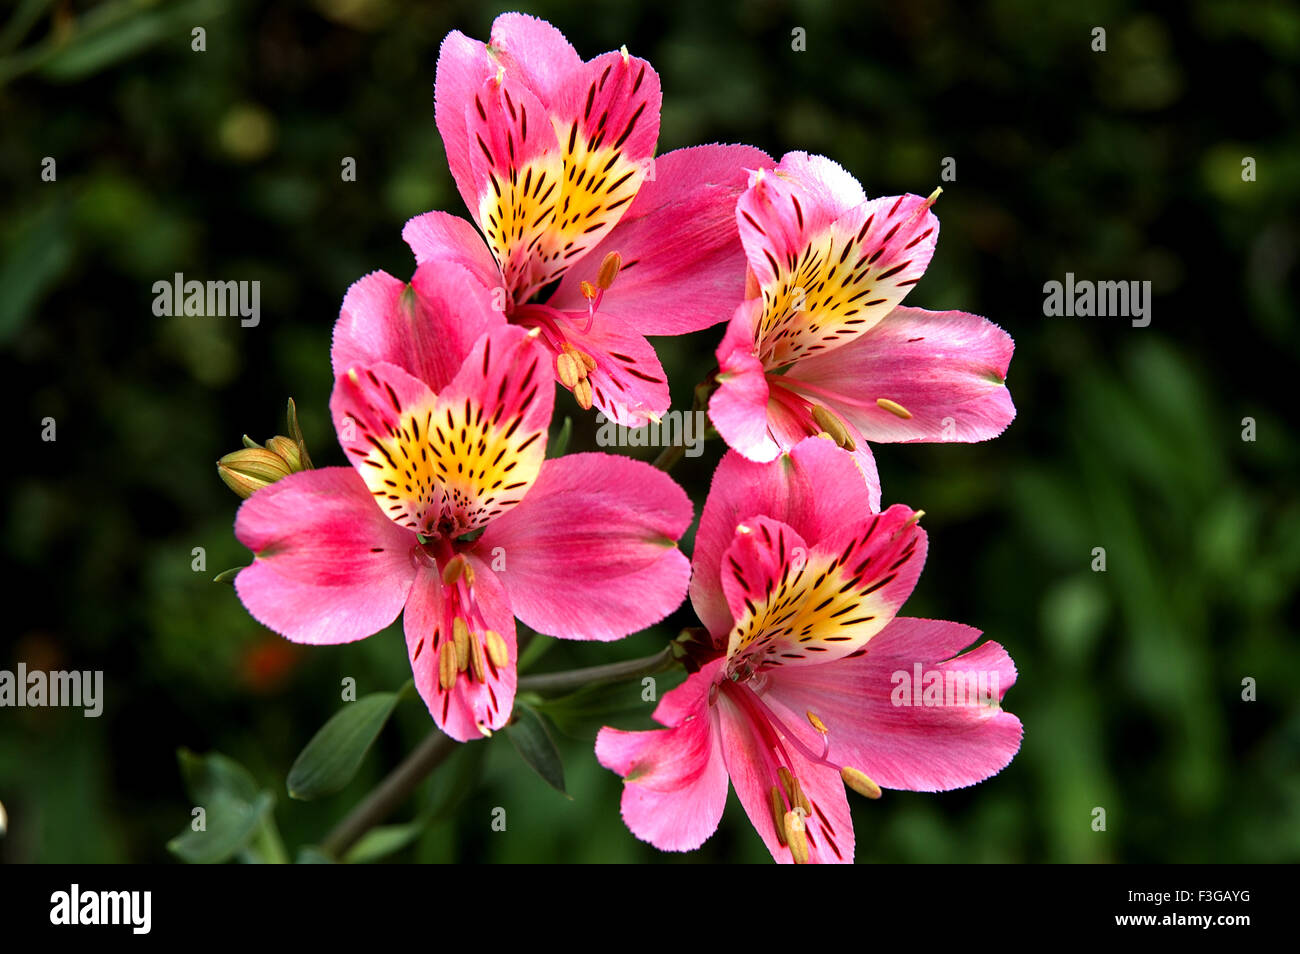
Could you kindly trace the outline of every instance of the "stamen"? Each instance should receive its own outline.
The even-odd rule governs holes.
[[[589,301],[596,299],[598,292],[596,288],[589,282],[585,280],[580,282],[580,293]]]
[[[574,397],[581,408],[588,411],[593,405],[593,390],[589,381],[585,377],[578,381],[573,390]]]
[[[486,663],[482,641],[476,637],[469,640],[469,658],[470,666],[474,680],[480,683],[486,682]]]
[[[903,419],[911,419],[913,415],[904,407],[896,402],[886,398],[878,398],[875,403],[881,408]]]
[[[596,284],[602,290],[607,290],[612,286],[618,275],[622,265],[621,255],[617,252],[610,252],[604,258],[599,269]]]
[[[788,844],[787,840],[784,822],[784,803],[779,788],[773,784],[769,791],[769,801],[774,827],[779,843],[783,848]]]
[[[810,724],[821,734],[825,735],[830,731],[825,724],[817,715],[810,710],[806,710],[806,716]]]
[[[839,447],[852,452],[856,450],[856,445],[842,419],[833,411],[820,405],[814,404],[811,407],[812,416],[817,425],[831,437]]]
[[[457,616],[453,622],[453,630],[454,642],[458,671],[465,671],[469,664],[470,642],[470,635],[468,627],[465,621],[462,617]]]
[[[859,794],[871,799],[877,799],[881,797],[882,791],[877,783],[858,769],[845,765],[841,770],[841,778],[847,786]]]
[[[494,666],[500,669],[508,665],[508,648],[503,638],[495,630],[487,630],[484,635],[486,643],[487,653]]]
[[[556,364],[558,376],[563,386],[572,391],[581,379],[576,361],[570,353],[563,352],[557,355]]]
[[[450,690],[454,687],[458,673],[457,653],[454,646],[444,644],[439,652],[439,681],[443,690]]]
[[[794,809],[784,814],[784,826],[789,848],[795,864],[806,864],[809,860],[809,856],[804,819],[801,809]]]

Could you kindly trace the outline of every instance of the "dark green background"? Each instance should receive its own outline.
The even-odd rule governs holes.
[[[876,449],[886,498],[926,509],[931,555],[906,613],[969,622],[1009,648],[1021,675],[1004,702],[1027,726],[1022,752],[1001,776],[961,793],[852,798],[861,861],[1300,861],[1300,660],[1291,623],[1300,552],[1295,415],[1300,12],[1281,0],[1220,3],[755,3],[672,0],[652,4],[528,4],[563,30],[586,58],[625,44],[661,72],[665,102],[659,151],[715,140],[825,153],[847,166],[871,195],[931,192],[947,155],[958,165],[936,208],[944,227],[935,259],[908,303],[984,313],[1017,340],[1008,382],[1020,413],[1005,436],[982,445],[886,445]],[[256,624],[213,573],[247,560],[230,531],[237,501],[216,478],[212,462],[249,435],[283,434],[282,403],[294,395],[316,464],[342,463],[327,417],[330,331],[346,286],[372,268],[410,275],[401,224],[431,207],[463,214],[433,121],[433,68],[440,39],[453,27],[484,39],[498,7],[385,0],[109,2],[23,3],[31,30],[0,29],[0,240],[0,342],[8,441],[3,498],[6,606],[0,667],[105,669],[107,709],[98,721],[68,710],[0,710],[0,798],[10,814],[4,861],[168,861],[165,845],[191,818],[174,757],[178,746],[229,753],[279,795],[275,817],[290,849],[313,842],[429,729],[423,706],[407,701],[347,791],[315,803],[290,802],[282,783],[297,750],[340,705],[340,679],[354,677],[362,693],[398,687],[410,673],[399,631],[339,648],[294,648]],[[459,752],[403,817],[431,798],[445,807],[406,859],[507,861],[762,860],[768,857],[732,797],[721,831],[693,856],[662,855],[632,838],[618,817],[619,780],[596,764],[590,748],[598,724],[648,725],[640,704],[561,734],[571,801],[544,786],[501,737]],[[1148,329],[1117,319],[1044,318],[1042,284],[1070,271],[1081,278],[1152,281],[1156,301]],[[262,322],[153,316],[151,284],[179,271],[188,277],[261,280]],[[535,672],[651,653],[691,617],[684,609],[658,630],[614,645],[555,645]],[[711,365],[721,327],[660,347],[679,408]],[[700,507],[720,446],[675,470]],[[593,424],[562,391],[556,418],[576,416],[575,450],[592,444]],[[206,27],[207,52],[190,51],[190,29]],[[38,178],[44,156],[57,159],[57,183]],[[342,157],[356,157],[357,182],[340,181]],[[489,829],[493,807],[507,808],[508,831]],[[1107,572],[1090,571],[1093,547],[1107,549]],[[1257,159],[1257,182],[1241,181],[1242,157]],[[190,569],[195,546],[206,547],[208,573]],[[1258,680],[1258,701],[1241,701],[1243,678]],[[57,419],[57,442],[40,440],[44,417]],[[791,51],[793,28],[807,29],[807,52]],[[1090,49],[1096,26],[1107,29],[1107,52]],[[1093,808],[1107,809],[1107,831],[1092,831]],[[1257,440],[1242,441],[1244,417],[1257,421]]]

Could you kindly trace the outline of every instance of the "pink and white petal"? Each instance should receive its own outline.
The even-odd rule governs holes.
[[[460,742],[479,739],[504,726],[510,718],[517,683],[515,623],[498,580],[486,565],[470,557],[476,580],[472,587],[473,604],[481,620],[472,619],[459,588],[445,587],[440,566],[423,565],[407,599],[404,618],[404,631],[416,687],[440,730]],[[440,660],[444,654],[457,652],[452,630],[455,617],[466,618],[470,629],[471,651],[478,654],[478,664],[469,664],[463,672],[457,665],[454,685],[445,689],[440,679]],[[498,668],[487,651],[485,633],[488,629],[499,634],[507,649],[507,664]]]
[[[830,761],[862,770],[882,787],[919,791],[941,791],[972,785],[997,773],[1009,763],[1019,749],[1023,731],[1018,719],[1001,708],[1001,698],[1017,678],[1013,661],[999,644],[987,641],[965,655],[957,655],[981,636],[977,629],[952,622],[899,617],[895,619],[857,655],[822,666],[784,669],[772,677],[768,690],[793,712],[813,711],[829,727]],[[935,681],[943,689],[937,704],[925,705],[924,684]],[[921,686],[913,685],[918,667],[921,672]]]
[[[614,51],[594,59],[570,76],[555,100],[551,120],[563,159],[561,189],[554,201],[554,216],[535,250],[540,263],[531,290],[553,282],[597,245],[627,212],[650,170],[659,128],[661,96],[658,76],[646,61]]]
[[[740,621],[771,599],[775,590],[803,570],[809,556],[808,544],[796,531],[779,521],[763,515],[756,515],[738,525],[732,544],[725,553],[721,580],[724,594],[733,619]],[[733,632],[733,644],[740,634]]]
[[[730,633],[727,650],[730,672],[746,672],[800,666],[821,666],[855,652],[877,635],[892,619],[913,588],[924,562],[927,541],[910,508],[897,504],[885,512],[846,527],[809,548],[791,528],[769,518],[757,517],[743,522],[723,561],[722,584],[736,625]]]
[[[570,75],[582,68],[583,60],[560,31],[547,21],[520,13],[504,13],[497,17],[492,26],[489,52],[495,61],[511,76],[521,80],[543,104],[549,106]]]
[[[537,480],[521,505],[491,522],[475,545],[476,554],[502,568],[499,573],[515,615],[530,627],[545,634],[573,639],[614,640],[656,623],[681,605],[690,575],[690,565],[675,544],[692,520],[693,510],[685,492],[665,474],[647,464],[624,457],[586,453],[546,461]]]
[[[420,453],[421,474],[425,468],[443,495],[443,519],[451,523],[446,532],[455,536],[479,529],[520,503],[542,468],[555,391],[544,363],[546,352],[538,346],[533,335],[516,326],[501,325],[479,338],[456,376],[439,395],[431,418],[423,428],[429,458]]]
[[[468,111],[473,105],[474,97],[486,79],[497,74],[498,68],[489,55],[486,44],[466,36],[459,31],[452,31],[442,42],[437,60],[435,82],[435,121],[445,147],[452,176],[468,208],[476,213],[480,191],[471,166],[471,151],[478,148],[469,132]]]
[[[399,366],[438,392],[452,379],[477,338],[491,327],[505,324],[504,315],[492,309],[492,294],[475,276],[454,262],[420,265],[409,286],[380,271],[367,275],[352,286],[345,297],[339,321],[335,324],[331,360],[336,377],[352,368],[385,363]]]
[[[762,462],[775,459],[784,449],[770,431],[768,417],[771,394],[763,365],[754,354],[753,337],[754,324],[761,312],[762,302],[758,299],[749,299],[737,306],[729,323],[727,331],[716,352],[719,370],[716,378],[718,385],[709,401],[709,418],[726,443],[749,459]]]
[[[396,523],[414,532],[431,533],[437,529],[444,502],[443,488],[426,449],[437,404],[433,391],[423,382],[396,365],[383,363],[349,368],[337,377],[330,406],[340,444],[384,514]]]
[[[350,467],[331,467],[295,473],[253,494],[240,507],[235,525],[236,537],[255,554],[255,561],[236,576],[235,586],[242,603],[257,620],[292,641],[313,644],[345,643],[367,637],[389,625],[401,610],[415,573],[410,554],[416,537],[385,518],[361,479]]]
[[[672,151],[654,160],[655,177],[645,181],[622,219],[586,257],[582,269],[568,271],[549,304],[561,310],[578,311],[587,307],[580,288],[582,280],[595,284],[596,272],[608,254],[619,253],[623,265],[612,288],[605,293],[599,310],[646,335],[677,335],[697,331],[729,318],[744,296],[746,263],[735,222],[735,205],[748,180],[748,171],[772,162],[762,151],[743,145],[707,145]]]
[[[775,728],[763,730],[756,725],[756,716],[740,702],[739,693],[749,693],[748,687],[732,691],[725,682],[717,697],[717,711],[722,749],[731,783],[752,824],[777,862],[788,864],[794,862],[789,847],[780,845],[772,810],[771,789],[780,786],[776,763],[769,748],[760,738],[760,731],[775,732]],[[786,755],[786,766],[795,776],[813,807],[813,813],[804,820],[811,863],[852,863],[855,845],[852,821],[843,784],[837,771],[829,766],[813,762],[787,740],[783,745]],[[800,723],[815,735],[805,719],[785,719],[788,729]],[[818,737],[806,745],[819,752],[822,742]],[[792,808],[784,799],[782,808]]]
[[[716,660],[664,696],[654,716],[669,729],[633,732],[604,727],[597,735],[595,751],[599,763],[625,779],[621,805],[622,818],[635,836],[664,851],[689,851],[698,848],[716,831],[726,804],[728,774],[717,738],[716,714],[706,703],[720,664]]]
[[[724,554],[732,542],[737,525],[759,514],[785,523],[812,545],[847,525],[859,523],[870,514],[864,477],[851,455],[825,438],[806,438],[778,459],[768,463],[753,463],[734,451],[728,451],[716,469],[697,532],[690,595],[697,614],[716,639],[727,636],[733,621],[722,589],[721,574]]]
[[[786,239],[757,223],[746,243],[751,263],[759,256],[765,263],[761,270],[755,268],[765,303],[755,339],[760,357],[769,369],[778,369],[802,358],[843,346],[867,331],[893,309],[921,277],[932,256],[940,225],[930,209],[933,200],[908,195],[870,200],[850,210],[825,229],[809,234],[801,249],[782,258],[774,252]]]
[[[867,200],[867,196],[856,179],[839,164],[827,157],[800,152],[789,152],[784,155],[775,170],[777,179],[787,181],[802,197],[805,226],[814,231],[834,221],[853,208]]]
[[[484,242],[483,237],[468,220],[439,211],[432,211],[412,217],[404,226],[402,236],[412,251],[419,266],[431,261],[451,261],[468,270],[479,284],[491,290],[504,287],[499,266]],[[503,311],[508,303],[502,294],[499,306],[493,310]]]
[[[835,350],[808,357],[791,369],[790,376],[808,385],[805,391],[812,400],[823,400],[869,440],[880,442],[917,441],[973,442],[989,439],[1001,433],[1015,416],[1015,408],[1004,381],[1015,345],[1009,334],[985,318],[957,311],[935,312],[900,306],[859,338]]]
[[[546,109],[527,87],[505,75],[485,79],[467,109],[467,125],[472,144],[469,161],[473,185],[478,194],[471,210],[501,270],[505,286],[515,301],[524,301],[550,280],[559,255],[550,242],[555,233],[560,199],[565,185],[563,160]]]

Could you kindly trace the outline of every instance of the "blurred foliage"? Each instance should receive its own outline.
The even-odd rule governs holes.
[[[824,153],[843,163],[872,194],[931,191],[947,156],[958,168],[937,207],[944,227],[936,258],[909,303],[985,313],[1017,339],[1009,381],[1020,415],[1001,439],[978,446],[896,445],[877,449],[886,497],[926,509],[931,555],[907,614],[964,620],[1008,646],[1021,672],[1005,703],[1027,726],[1022,753],[998,778],[959,793],[853,799],[860,861],[1300,861],[1300,714],[1286,686],[1300,684],[1293,625],[1300,552],[1295,406],[1300,10],[1285,1],[1042,4],[1021,0],[858,4],[767,0],[586,5],[557,0],[525,6],[559,26],[586,57],[625,44],[661,71],[665,97],[660,151],[715,140]],[[101,3],[18,0],[0,27],[0,173],[0,353],[18,443],[3,495],[5,568],[12,599],[0,667],[105,669],[107,706],[99,720],[55,709],[0,710],[0,798],[9,814],[4,861],[161,861],[191,813],[174,753],[222,751],[247,768],[248,798],[267,792],[289,855],[310,846],[429,731],[427,712],[408,697],[341,793],[305,803],[285,798],[284,779],[301,748],[339,707],[345,677],[364,694],[398,689],[410,672],[396,628],[356,644],[305,650],[261,629],[214,574],[248,559],[230,531],[237,503],[212,467],[246,433],[273,434],[292,395],[318,465],[342,463],[327,418],[330,329],[346,286],[373,268],[410,274],[401,223],[432,207],[463,214],[433,122],[433,69],[440,39],[453,28],[484,38],[499,7],[409,0],[111,0]],[[457,750],[405,810],[355,849],[356,859],[531,861],[765,860],[733,796],[720,832],[695,856],[662,855],[633,839],[618,817],[619,782],[590,751],[598,725],[650,726],[637,684],[554,707],[567,799],[527,768],[505,735]],[[1153,282],[1153,323],[1042,317],[1042,284],[1065,275]],[[151,287],[175,274],[262,281],[262,323],[155,317]],[[657,629],[612,646],[537,643],[538,671],[647,655],[692,619],[685,608]],[[679,408],[708,369],[721,328],[661,345]],[[594,446],[594,422],[562,393],[556,420],[573,417],[571,451]],[[700,506],[718,449],[674,471]],[[507,808],[508,832],[491,830],[493,808]],[[1257,182],[1241,181],[1244,156],[1257,159]],[[1242,702],[1243,678],[1258,680],[1258,701]],[[341,181],[343,157],[356,159],[357,182]],[[1107,809],[1107,831],[1091,830],[1093,807]],[[1091,571],[1094,547],[1106,548],[1107,572]],[[45,417],[57,421],[57,442],[40,440]],[[794,28],[806,29],[807,52],[790,49]],[[1107,52],[1090,49],[1097,26],[1107,29]],[[56,161],[57,181],[41,180],[44,158]],[[194,27],[206,30],[205,52],[192,50]]]

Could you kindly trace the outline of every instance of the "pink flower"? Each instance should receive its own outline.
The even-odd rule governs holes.
[[[900,305],[906,293],[921,279],[934,250],[940,224],[930,209],[934,199],[908,195],[867,199],[859,184],[831,159],[789,152],[774,169],[756,171],[736,208],[740,234],[757,291],[735,311],[718,352],[720,386],[710,401],[710,418],[728,444],[753,461],[770,461],[808,435],[828,431],[855,454],[871,489],[873,509],[879,506],[880,493],[874,460],[865,442],[978,441],[994,437],[1008,425],[1016,413],[1004,381],[1014,345],[1009,335],[984,318],[956,311],[932,312]]]
[[[771,162],[760,150],[742,146],[700,146],[653,158],[658,136],[661,98],[659,77],[646,61],[618,50],[584,62],[559,31],[548,23],[520,14],[504,14],[496,19],[488,45],[453,31],[443,42],[436,70],[436,118],[455,182],[486,241],[467,222],[438,211],[411,219],[403,233],[420,262],[451,259],[470,269],[485,286],[500,288],[498,306],[513,324],[539,329],[557,377],[585,409],[595,405],[615,422],[635,426],[666,411],[670,400],[665,374],[646,335],[677,335],[705,328],[727,318],[744,295],[743,255],[734,220],[735,201],[745,186],[746,170]]]
[[[698,531],[691,599],[712,640],[693,675],[664,697],[653,716],[668,728],[636,733],[602,728],[595,747],[600,762],[623,777],[622,816],[634,835],[664,850],[693,850],[718,827],[730,783],[776,861],[852,861],[855,838],[844,784],[875,798],[882,787],[934,792],[969,785],[1000,771],[1018,751],[1022,728],[998,703],[1017,675],[1006,650],[991,641],[959,656],[981,634],[962,624],[895,616],[918,578],[926,551],[926,534],[915,524],[919,514],[901,505],[873,514],[863,506],[864,479],[849,454],[825,439],[808,438],[778,460],[761,465],[730,451],[718,467]],[[903,700],[899,673],[909,680],[922,672],[927,689],[946,680],[987,690],[938,700],[917,691]]]
[[[378,271],[351,287],[335,330],[332,358],[337,377],[331,407],[341,444],[353,466],[297,472],[252,495],[239,510],[235,534],[257,557],[235,580],[239,596],[255,618],[294,642],[329,645],[361,639],[389,626],[403,609],[405,637],[416,685],[439,728],[462,742],[503,726],[511,713],[516,683],[515,617],[541,632],[573,639],[613,640],[648,626],[678,607],[686,589],[690,566],[674,544],[693,518],[685,492],[665,475],[641,462],[596,453],[544,460],[554,393],[541,353],[524,329],[510,326],[486,305],[491,293],[457,264],[421,265],[409,285]]]

